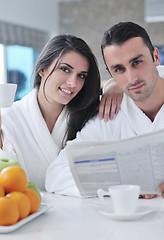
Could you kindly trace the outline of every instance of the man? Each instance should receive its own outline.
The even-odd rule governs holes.
[[[102,43],[102,52],[106,67],[111,74],[117,84],[124,93],[119,113],[115,117],[112,121],[105,122],[100,120],[98,117],[93,119],[86,124],[82,131],[77,134],[77,138],[73,141],[84,141],[119,140],[144,134],[164,128],[164,79],[160,77],[157,68],[160,63],[159,53],[157,48],[154,48],[146,31],[140,26],[131,22],[122,22],[115,25],[107,31],[105,32]],[[65,150],[62,150],[58,157],[48,168],[46,176],[46,187],[47,191],[62,194],[74,195],[78,196],[79,194],[78,190],[75,184],[71,173],[69,167],[65,152]],[[60,178],[58,173],[61,172]],[[161,187],[159,190],[162,191]]]

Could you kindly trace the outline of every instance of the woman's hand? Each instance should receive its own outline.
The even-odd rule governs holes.
[[[106,123],[109,119],[110,117],[111,121],[114,117],[114,114],[116,114],[119,112],[121,101],[122,101],[123,93],[115,82],[111,82],[111,84],[109,80],[109,84],[105,87],[105,90],[103,96],[102,95],[101,101],[99,107],[99,118],[100,120],[104,118],[104,120]]]

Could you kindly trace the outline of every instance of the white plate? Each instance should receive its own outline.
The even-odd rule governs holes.
[[[52,207],[52,205],[42,204],[41,204],[37,212],[32,214],[25,218],[17,222],[16,224],[8,226],[0,226],[0,233],[8,233],[13,231],[17,229],[23,225],[27,223],[37,217],[44,213],[51,207]]]
[[[118,214],[116,214],[113,210],[113,209],[106,208],[105,210],[105,208],[101,210],[99,210],[99,213],[103,215],[107,216],[112,219],[115,220],[132,220],[140,218],[145,215],[151,212],[153,210],[150,207],[146,206],[142,206],[138,207],[135,213],[131,214],[124,215]]]

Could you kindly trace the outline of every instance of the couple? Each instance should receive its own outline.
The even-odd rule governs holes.
[[[113,121],[105,122],[95,118],[86,124],[86,122],[96,115],[99,105],[100,83],[100,76],[95,57],[88,46],[83,40],[70,35],[60,35],[50,40],[43,49],[36,63],[34,71],[34,90],[21,100],[16,102],[8,109],[2,109],[1,145],[0,158],[10,158],[17,159],[26,172],[30,181],[32,181],[42,190],[44,190],[45,176],[46,175],[46,187],[47,191],[74,195],[72,194],[77,191],[72,178],[65,154],[61,149],[65,147],[66,141],[72,140],[76,137],[76,133],[83,129],[77,136],[78,139],[97,139],[102,140],[109,139],[118,140],[162,128],[156,119],[161,118],[162,112],[163,97],[162,90],[162,80],[159,76],[156,68],[159,64],[159,54],[157,49],[152,47],[151,43],[144,30],[139,26],[133,23],[122,23],[115,26],[111,29],[116,37],[116,42],[110,44],[110,34],[105,35],[102,46],[102,52],[107,68],[121,89],[131,97],[124,96],[120,112]],[[104,94],[100,108],[100,117],[101,119],[103,110],[106,116],[109,109],[110,98],[110,94]],[[121,36],[121,43],[117,37],[117,32],[123,32],[132,34],[129,38],[125,39]],[[142,122],[133,123],[132,116],[139,114],[138,119],[142,116]],[[159,109],[159,113],[152,122],[152,114],[156,115]],[[101,128],[104,132],[104,136],[101,136]],[[143,124],[147,125],[144,130],[142,128]],[[154,96],[158,90],[158,95],[155,96],[155,103]],[[61,154],[56,158],[61,150]],[[49,167],[46,174],[46,170],[49,165]],[[103,108],[105,103],[105,110]]]
[[[78,132],[74,142],[85,141],[108,140],[115,141],[144,134],[164,128],[164,80],[158,72],[157,67],[160,65],[159,50],[153,46],[147,33],[142,27],[134,23],[128,22],[123,22],[115,25],[105,32],[101,46],[103,58],[107,69],[119,87],[124,93],[119,113],[114,118],[114,119],[107,122],[101,121],[97,116],[90,120],[80,132]],[[59,155],[50,165],[47,170],[46,179],[46,191],[53,192],[60,194],[79,196],[79,192],[75,184],[74,180],[70,171],[68,161],[66,155],[65,148]],[[158,188],[159,192],[164,192],[164,186],[163,184]],[[144,198],[150,198],[154,195],[145,195]],[[104,94],[103,99],[107,102]]]

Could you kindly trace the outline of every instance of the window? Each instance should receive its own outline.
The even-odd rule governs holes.
[[[32,76],[34,65],[35,63],[39,53],[38,51],[33,49],[33,48],[15,45],[13,46],[7,46],[6,49],[6,60],[7,78],[7,82],[14,83],[18,84],[17,85],[17,91],[15,96],[15,100],[19,100],[25,95],[30,92],[33,86],[33,74]]]
[[[160,65],[164,65],[164,46],[157,46],[158,50],[159,50],[160,60]]]
[[[32,89],[33,83],[33,78],[32,74],[35,62],[37,58],[40,51],[47,41],[48,33],[38,30],[6,22],[0,21],[0,60],[1,64],[0,71],[0,82],[14,82],[18,84],[17,92],[16,93],[15,100],[21,99],[25,95]]]
[[[10,45],[8,46],[0,45],[0,59],[2,64],[3,62],[3,67],[1,70],[0,74],[1,82],[17,83],[17,90],[15,96],[15,100],[19,100],[28,93],[30,92],[33,86],[33,74],[32,76],[34,65],[39,54],[39,51],[34,49],[30,47],[26,47],[17,45]]]
[[[0,83],[2,83],[6,82],[6,77],[5,62],[4,45],[0,44],[0,61],[1,65],[0,70]]]

